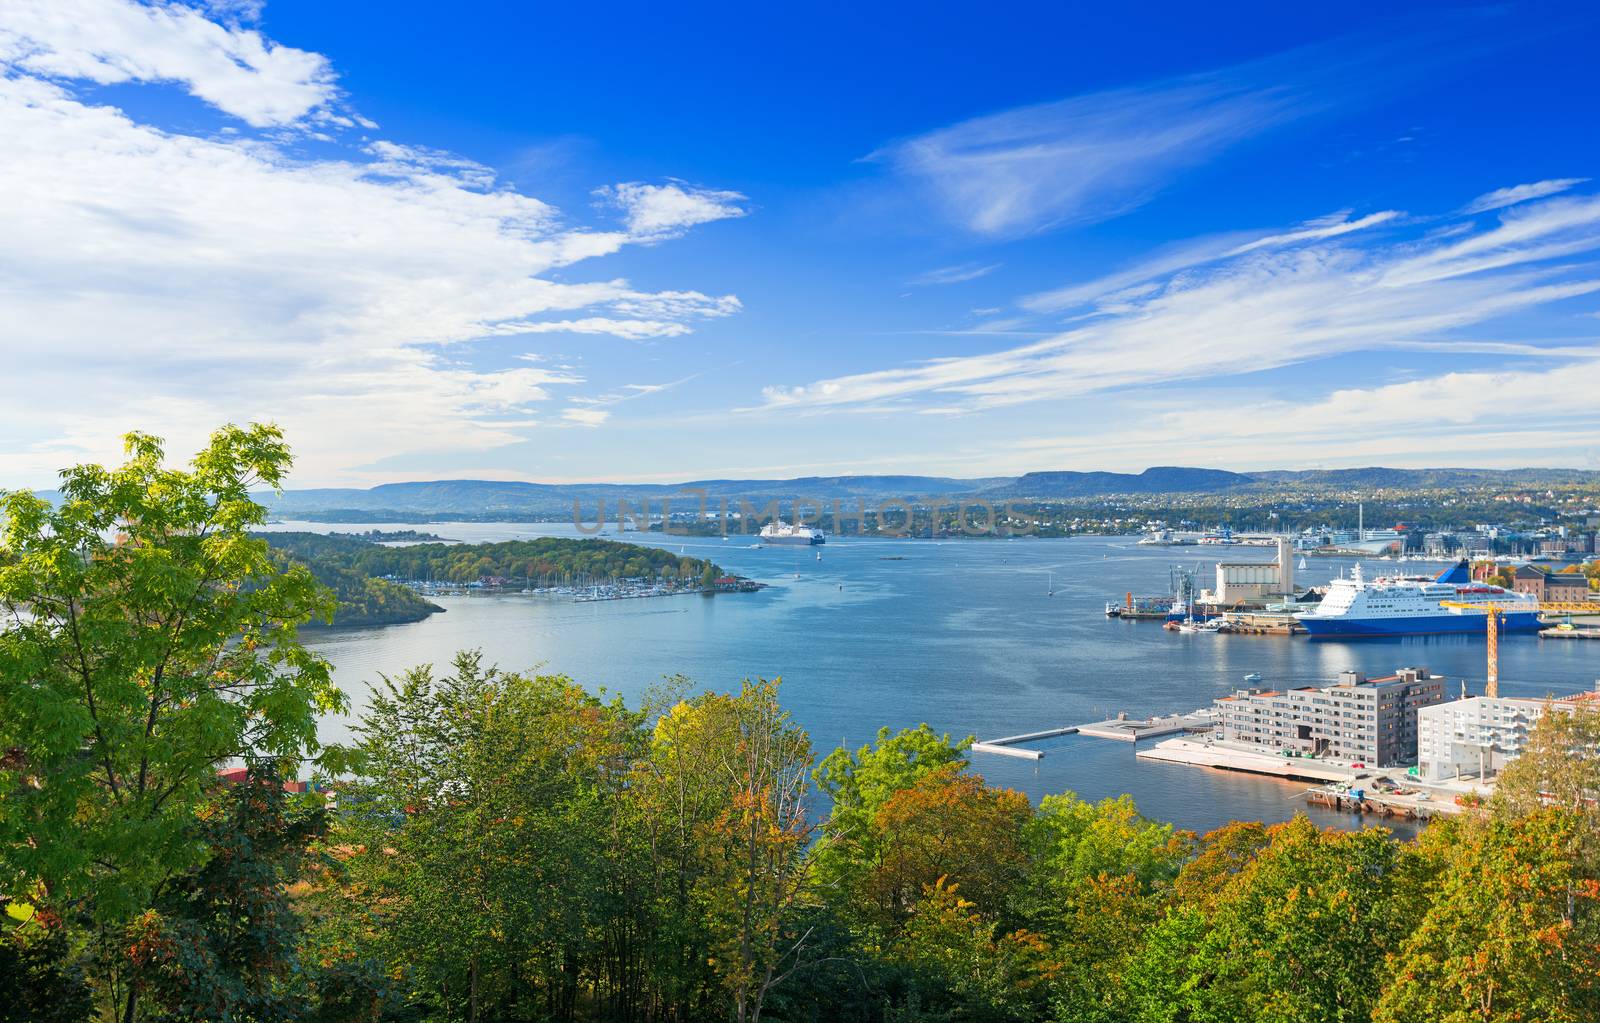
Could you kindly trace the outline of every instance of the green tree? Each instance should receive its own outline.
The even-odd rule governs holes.
[[[992,917],[981,914],[973,903],[960,896],[957,884],[938,878],[924,891],[890,950],[890,957],[909,971],[913,980],[906,1016],[1006,1023],[1043,1018],[1048,1006],[1051,980],[1060,968],[1046,939],[1026,930],[1002,932]]]
[[[1196,1019],[1272,1023],[1352,1023],[1369,1019],[1381,985],[1381,965],[1412,923],[1392,911],[1399,845],[1382,829],[1347,832],[1318,829],[1302,816],[1269,829],[1269,843],[1229,880],[1217,900],[1206,931],[1182,968],[1183,985],[1199,1008]],[[1165,941],[1191,935],[1195,918],[1186,918],[1161,935]]]
[[[926,723],[895,733],[886,727],[879,731],[876,742],[852,751],[842,746],[824,758],[813,773],[814,781],[832,807],[809,861],[813,882],[823,897],[849,909],[865,877],[882,855],[872,826],[874,818],[895,793],[915,785],[922,777],[952,765],[965,766],[965,752],[972,740],[953,741],[948,734],[935,733]]]
[[[317,753],[316,715],[345,705],[324,661],[297,642],[296,626],[331,611],[324,592],[305,569],[277,570],[266,544],[247,533],[266,516],[249,492],[256,485],[279,486],[292,459],[275,426],[219,429],[187,470],[166,468],[160,441],[140,433],[127,436],[128,462],[112,470],[89,464],[63,471],[60,504],[54,508],[28,493],[12,492],[0,499],[0,610],[0,707],[0,748],[13,749],[18,768],[0,773],[0,893],[12,899],[28,896],[110,938],[207,856],[207,844],[191,825],[220,764],[247,754],[292,760]],[[137,1012],[137,988],[121,992],[121,1016],[131,1021]],[[101,994],[117,997],[108,977]]]
[[[358,728],[363,777],[340,796],[350,807],[335,836],[344,852],[344,879],[317,899],[320,914],[345,917],[322,926],[325,957],[349,967],[374,955],[400,968],[414,1005],[453,1018],[457,1006],[469,1020],[512,1013],[571,1020],[585,986],[604,974],[605,930],[621,913],[612,893],[611,832],[637,739],[638,716],[600,702],[563,677],[524,677],[483,666],[477,653],[462,653],[442,679],[426,666],[380,683]]]
[[[746,681],[737,695],[710,693],[678,703],[656,723],[649,756],[638,776],[646,803],[676,814],[676,825],[664,836],[677,851],[678,876],[667,883],[678,895],[675,916],[690,905],[699,906],[704,924],[697,937],[706,943],[707,958],[738,1022],[760,1020],[768,994],[809,960],[811,929],[800,922],[804,853],[812,831],[808,810],[811,751],[807,734],[794,725],[778,701],[779,680]]]
[[[1091,804],[1068,794],[1044,797],[1025,834],[1031,870],[1026,884],[1017,886],[1011,898],[1012,911],[1031,928],[1047,936],[1064,964],[1055,981],[1057,1002],[1066,1017],[1084,1020],[1116,1017],[1119,983],[1128,959],[1139,949],[1145,930],[1160,918],[1173,880],[1191,851],[1190,835],[1143,817],[1127,796]]]
[[[1534,726],[1519,756],[1506,767],[1495,787],[1494,811],[1501,816],[1516,816],[1534,813],[1548,806],[1563,809],[1572,815],[1571,854],[1577,862],[1600,863],[1600,809],[1595,809],[1600,796],[1600,712],[1586,700],[1569,703],[1552,702]]]
[[[1546,808],[1518,817],[1499,815],[1486,819],[1432,823],[1419,841],[1442,863],[1427,912],[1389,961],[1390,979],[1372,1017],[1379,1023],[1480,1023],[1537,1020],[1547,1023],[1575,1023],[1600,1018],[1600,933],[1593,914],[1600,889],[1596,871],[1577,857],[1582,822],[1570,811]]]
[[[288,885],[299,877],[309,847],[325,828],[326,814],[320,794],[293,801],[283,790],[281,778],[269,765],[253,765],[244,782],[220,790],[212,803],[202,807],[194,825],[198,839],[210,850],[210,859],[162,890],[153,907],[132,921],[127,934],[126,982],[139,993],[148,1017],[176,1021],[247,1020],[251,1023],[288,1023],[307,1014],[306,989],[296,981],[302,971],[297,948],[301,925],[288,893]]]
[[[91,990],[72,954],[66,930],[57,920],[48,928],[31,918],[28,922],[0,934],[0,1023],[84,1023],[94,1010]]]

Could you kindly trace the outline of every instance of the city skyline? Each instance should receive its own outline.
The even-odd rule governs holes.
[[[626,34],[582,11],[454,11],[396,4],[383,20],[295,1],[145,5],[127,0],[15,1],[0,8],[0,124],[12,143],[0,157],[8,373],[0,381],[0,486],[49,487],[61,465],[116,458],[122,432],[146,429],[186,456],[221,421],[273,420],[299,457],[291,488],[450,478],[633,482],[891,472],[972,477],[1057,469],[1134,471],[1161,464],[1252,470],[1360,465],[1600,468],[1600,410],[1591,398],[1600,356],[1600,204],[1587,58],[1595,17],[1582,9],[1435,8],[1426,17],[1273,11],[971,15],[953,7],[679,21],[672,12],[625,7]]]

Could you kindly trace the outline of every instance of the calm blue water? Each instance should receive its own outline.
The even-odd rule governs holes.
[[[1323,681],[1348,668],[1379,676],[1401,666],[1424,666],[1481,693],[1485,642],[1478,636],[1313,642],[1303,637],[1185,635],[1163,631],[1157,623],[1107,620],[1102,605],[1126,592],[1165,593],[1172,564],[1203,565],[1203,586],[1219,553],[1185,548],[1139,548],[1128,538],[919,541],[830,540],[817,562],[813,548],[748,548],[751,539],[670,538],[630,532],[626,539],[678,549],[771,584],[760,593],[582,603],[521,595],[439,597],[448,612],[411,625],[320,634],[312,644],[334,663],[337,679],[359,704],[371,679],[421,663],[445,664],[457,649],[476,647],[501,667],[567,674],[591,688],[604,687],[634,702],[649,685],[678,672],[707,688],[729,688],[746,676],[783,676],[783,699],[822,754],[842,742],[855,748],[881,728],[925,723],[950,733],[988,738],[1105,718],[1120,710],[1135,715],[1192,710],[1242,684],[1244,674],[1260,671],[1268,685]],[[1198,768],[1136,761],[1132,744],[1072,736],[1050,741],[1041,762],[974,754],[975,767],[990,780],[1038,796],[1068,790],[1093,800],[1128,791],[1146,814],[1203,831],[1231,819],[1281,820],[1304,808],[1303,786]],[[1515,696],[1589,689],[1600,674],[1600,644],[1510,635],[1501,644],[1501,691]],[[348,530],[418,528],[466,542],[576,533],[569,525],[488,523],[388,526],[283,524],[280,529]],[[1353,562],[1312,559],[1299,581],[1318,584]],[[1272,560],[1268,549],[1230,548],[1228,560]],[[347,737],[348,721],[329,718],[322,731],[328,741]],[[1348,815],[1316,811],[1321,823],[1356,824]]]

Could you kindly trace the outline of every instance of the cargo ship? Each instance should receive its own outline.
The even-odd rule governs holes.
[[[1358,564],[1351,577],[1331,580],[1325,597],[1315,610],[1295,615],[1311,637],[1362,637],[1470,633],[1481,634],[1486,631],[1485,612],[1492,607],[1498,608],[1503,632],[1534,632],[1540,628],[1537,597],[1472,580],[1466,560],[1435,576],[1383,576],[1366,581]],[[1477,605],[1471,608],[1443,607],[1445,601]]]
[[[764,544],[781,545],[817,545],[826,543],[826,534],[819,529],[776,521],[763,526],[759,534],[760,541]]]

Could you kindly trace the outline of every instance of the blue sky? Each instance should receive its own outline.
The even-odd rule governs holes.
[[[47,485],[60,465],[113,458],[125,429],[153,430],[185,452],[220,421],[270,418],[290,432],[300,486],[454,477],[638,480],[888,472],[988,475],[1058,468],[1136,470],[1155,463],[1250,468],[1358,465],[1600,465],[1600,90],[1593,73],[1598,20],[1586,5],[1414,5],[1401,17],[1372,4],[1293,12],[1284,5],[978,9],[972,5],[790,8],[537,5],[342,4],[6,0],[0,14],[0,216],[0,344],[0,485]]]

